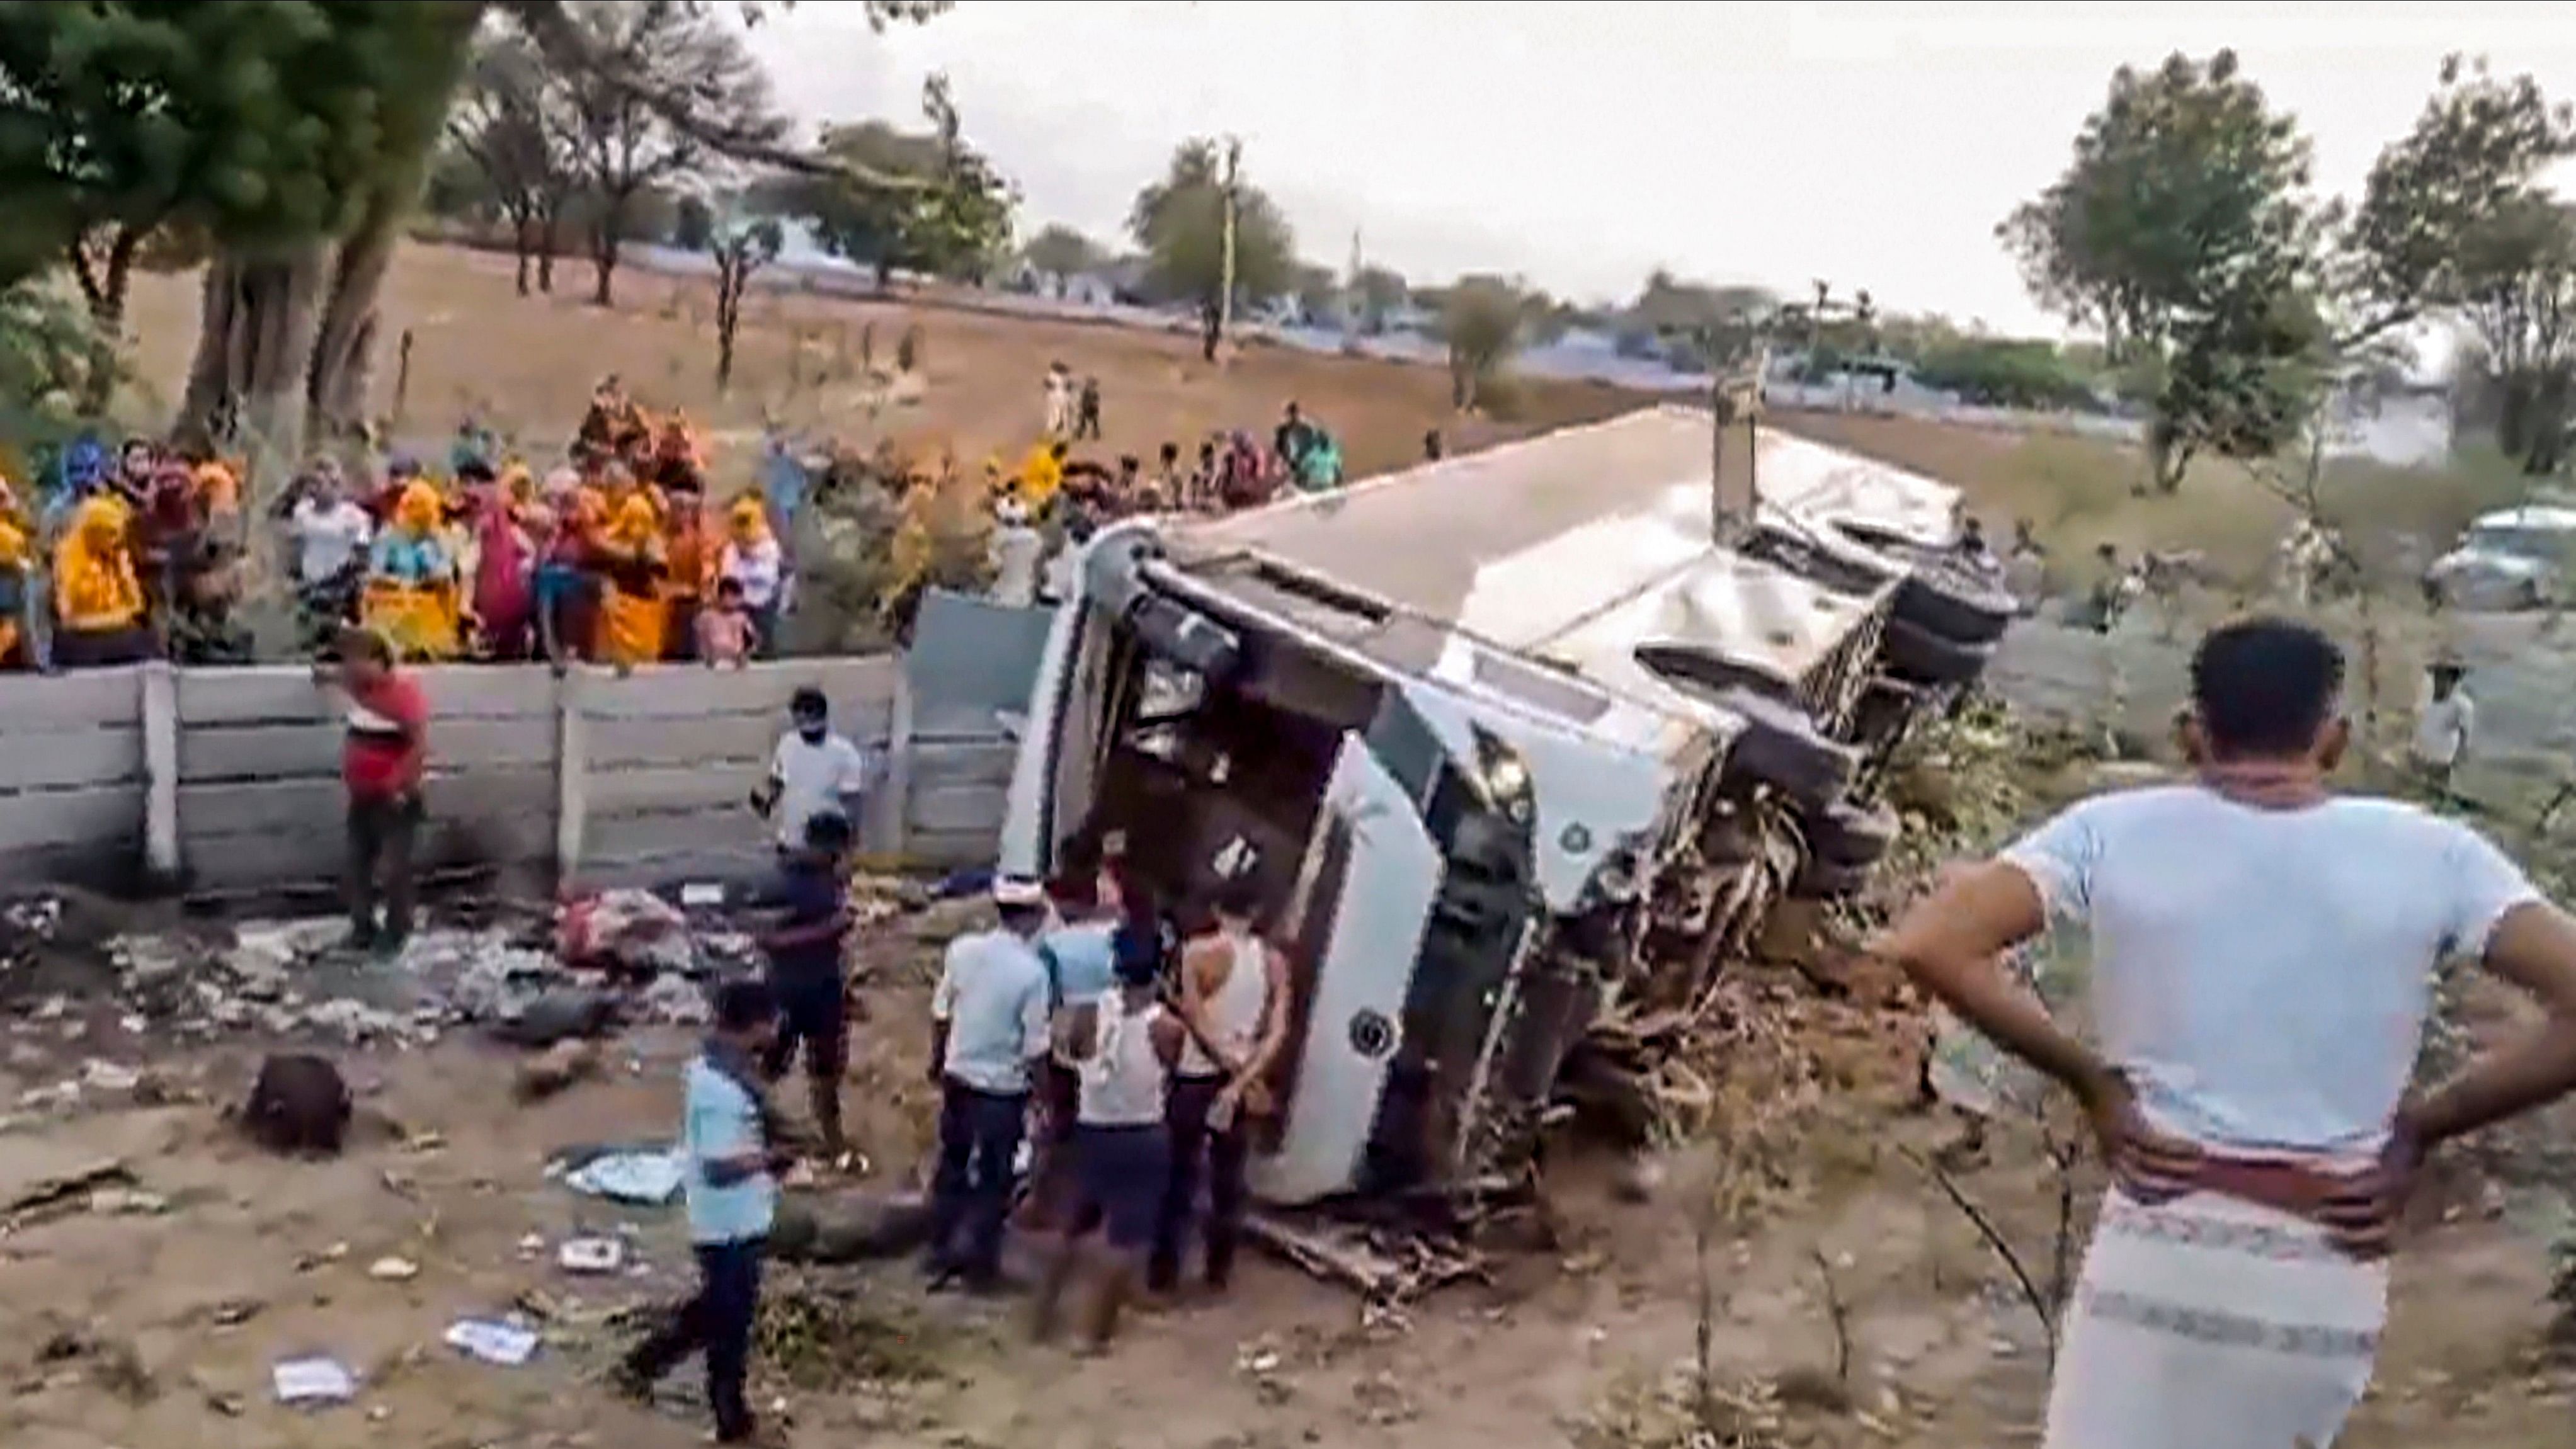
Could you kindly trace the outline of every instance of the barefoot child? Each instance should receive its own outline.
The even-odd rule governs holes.
[[[727,577],[718,580],[713,604],[696,615],[694,622],[697,655],[708,667],[727,666],[739,669],[748,666],[756,644],[757,626],[746,605],[743,584],[739,578]]]

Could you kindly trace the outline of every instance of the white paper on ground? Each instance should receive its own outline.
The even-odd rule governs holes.
[[[278,1402],[286,1404],[345,1402],[354,1396],[357,1382],[351,1371],[333,1359],[318,1356],[280,1361],[272,1369],[273,1392]]]
[[[453,1324],[445,1331],[444,1342],[469,1356],[491,1364],[513,1367],[526,1364],[540,1342],[535,1331],[510,1324],[490,1320],[464,1319]]]
[[[682,884],[680,891],[680,902],[684,907],[701,908],[721,907],[725,901],[725,888],[721,883],[691,882]]]
[[[629,1202],[653,1204],[667,1203],[680,1191],[684,1169],[677,1149],[663,1151],[618,1151],[594,1159],[566,1176],[566,1185],[584,1194]]]
[[[557,1254],[559,1266],[568,1271],[579,1273],[606,1273],[618,1271],[624,1261],[624,1243],[614,1238],[583,1237],[568,1239],[559,1245]]]

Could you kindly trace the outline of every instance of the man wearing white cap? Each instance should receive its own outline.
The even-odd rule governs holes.
[[[971,1291],[999,1286],[1002,1237],[1034,1073],[1049,1048],[1049,981],[1035,941],[1050,919],[1047,897],[1037,882],[1003,876],[993,886],[999,926],[961,936],[949,945],[932,1005],[931,1079],[942,1089],[938,1159],[933,1185],[933,1230],[927,1265],[936,1286],[961,1278]]]

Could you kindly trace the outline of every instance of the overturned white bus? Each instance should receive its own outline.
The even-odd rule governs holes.
[[[1946,560],[1956,491],[1785,437],[1762,440],[1763,510],[1713,541],[1708,415],[1663,407],[1217,520],[1131,520],[1094,539],[1045,647],[1009,794],[1000,868],[1042,875],[1075,831],[1123,832],[1131,862],[1169,899],[1199,899],[1218,879],[1248,873],[1260,883],[1297,982],[1290,1068],[1253,1175],[1272,1203],[1486,1183],[1527,1158],[1568,1050],[1607,1001],[1639,997],[1685,1005],[1781,895],[1835,896],[1855,888],[1897,828],[1871,796],[1875,766],[1910,722],[1972,681],[2013,612],[2008,596]]]

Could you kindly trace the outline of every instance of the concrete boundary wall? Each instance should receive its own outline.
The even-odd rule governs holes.
[[[887,655],[777,661],[734,672],[671,664],[618,675],[604,669],[474,665],[418,668],[432,711],[424,868],[493,868],[518,881],[585,884],[666,879],[752,867],[769,852],[767,829],[747,804],[783,728],[788,695],[805,684],[824,690],[839,728],[882,760],[862,837],[869,850],[936,866],[990,861],[1012,749],[1003,716],[942,711],[936,733],[913,738],[906,663]],[[51,676],[0,675],[0,888],[61,880],[109,889],[154,888],[217,896],[306,888],[334,881],[345,858],[337,696],[317,689],[304,666],[185,669],[156,663]]]

